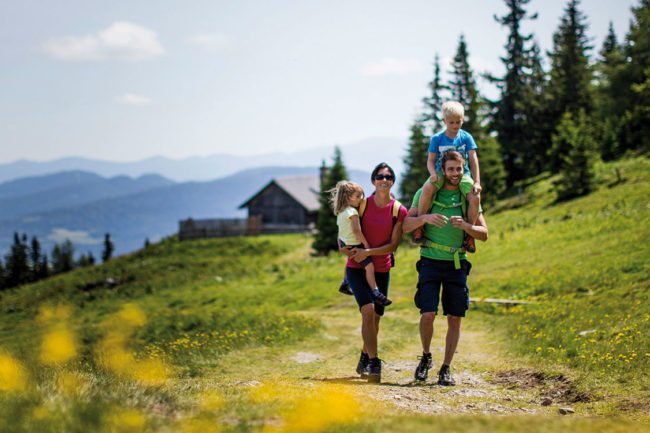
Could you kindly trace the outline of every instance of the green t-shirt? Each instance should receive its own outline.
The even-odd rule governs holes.
[[[424,235],[430,240],[436,243],[451,247],[462,247],[464,239],[464,231],[454,227],[449,221],[444,227],[440,228],[430,224],[424,224]],[[460,190],[452,191],[442,188],[437,194],[434,200],[448,206],[458,203],[465,198],[461,194]],[[455,256],[452,253],[433,248],[421,248],[421,256],[426,257],[431,259],[453,261]],[[434,203],[429,213],[436,213],[441,214],[449,218],[452,216],[463,216],[461,206],[446,208],[440,206]],[[413,203],[417,204],[422,191],[420,188],[416,193],[413,199]],[[466,259],[466,253],[461,253],[458,257],[462,260]]]

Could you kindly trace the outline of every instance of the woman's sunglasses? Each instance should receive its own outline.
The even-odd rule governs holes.
[[[374,176],[375,181],[376,180],[385,180],[390,181],[394,180],[394,177],[392,175],[388,175],[378,174]]]

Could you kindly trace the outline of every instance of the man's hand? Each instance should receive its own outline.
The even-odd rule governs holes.
[[[482,188],[479,182],[474,182],[472,189],[472,192],[476,195],[480,194],[480,193],[482,190]]]
[[[466,224],[469,224],[460,216],[452,216],[450,220],[451,223],[454,227],[459,229],[464,230]]]
[[[445,226],[449,221],[449,220],[446,216],[439,214],[426,214],[421,216],[422,221],[423,221],[428,224],[431,224],[439,228],[441,228]]]

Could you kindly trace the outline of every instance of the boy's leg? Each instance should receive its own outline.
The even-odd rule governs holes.
[[[477,222],[480,210],[480,194],[474,194],[472,191],[473,185],[473,181],[471,177],[466,174],[464,174],[461,180],[460,188],[465,196],[468,203],[467,210],[467,221],[473,225]],[[475,239],[467,234],[465,236],[464,247],[468,252],[472,253],[476,252]]]
[[[441,179],[442,177],[442,173],[438,171],[438,175],[439,181],[434,185],[428,179],[424,184],[422,188],[422,192],[419,198],[418,205],[418,215],[423,215],[429,212],[432,204],[433,198],[436,192],[442,185]],[[416,229],[413,233],[413,241],[417,243],[424,240],[424,228],[423,227]]]

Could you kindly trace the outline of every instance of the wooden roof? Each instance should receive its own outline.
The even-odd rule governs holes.
[[[320,206],[318,199],[320,190],[320,181],[319,176],[292,176],[273,179],[245,202],[239,206],[240,209],[246,207],[261,194],[272,185],[275,185],[284,191],[309,212],[318,210]]]

